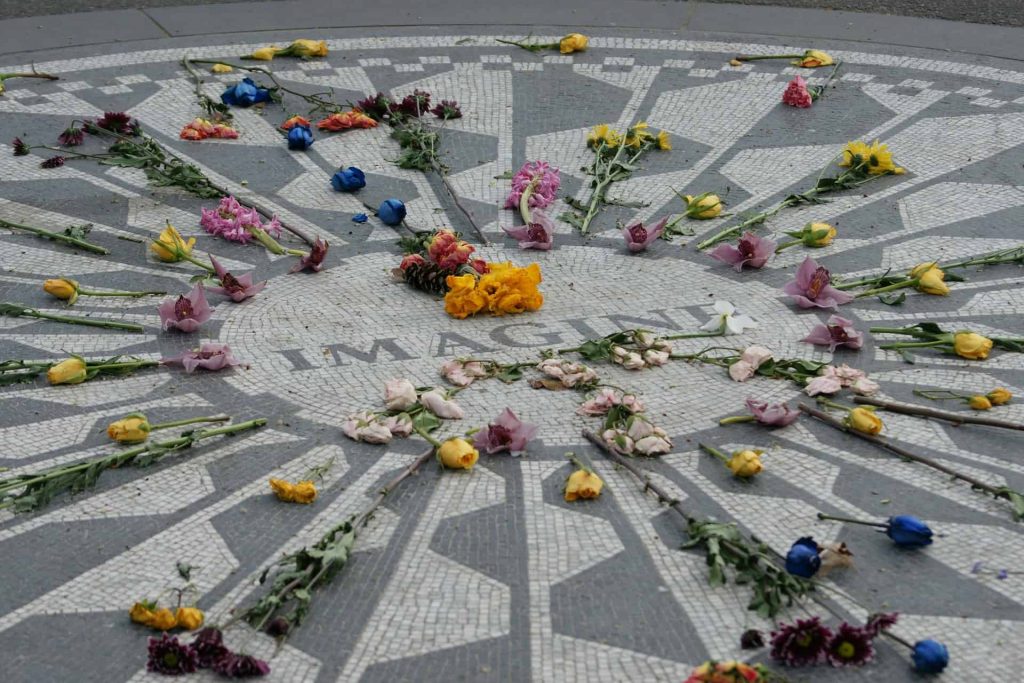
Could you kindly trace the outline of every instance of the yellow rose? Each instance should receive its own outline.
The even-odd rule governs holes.
[[[68,301],[69,305],[74,303],[77,299],[79,290],[77,282],[70,279],[60,278],[62,279],[48,279],[44,281],[43,287],[44,291],[59,299]]]
[[[815,223],[809,223],[805,228],[804,236],[802,240],[804,246],[816,248],[827,246],[832,243],[837,234],[836,228],[826,223],[819,222]]]
[[[312,481],[301,481],[294,485],[292,489],[293,502],[301,504],[310,504],[315,500],[318,494],[316,487]]]
[[[571,33],[561,38],[559,45],[560,52],[563,54],[569,54],[574,52],[583,51],[587,48],[589,40],[587,36],[577,33]]]
[[[478,459],[479,455],[478,451],[467,441],[461,438],[453,438],[444,442],[437,451],[439,455],[442,463],[445,467],[453,469],[471,469]]]
[[[73,357],[61,362],[51,367],[47,372],[47,380],[51,385],[68,384],[77,384],[83,382],[87,379],[87,375],[86,362],[79,358]]]
[[[177,620],[174,613],[168,608],[161,608],[153,612],[151,619],[145,624],[154,629],[162,631],[167,631],[174,628],[177,624]]]
[[[189,631],[198,629],[204,622],[204,614],[200,609],[192,607],[178,607],[175,617],[177,626]]]
[[[177,230],[168,223],[166,228],[161,232],[157,240],[149,246],[158,259],[165,262],[178,262],[185,256],[189,256],[196,241],[195,238],[191,238],[186,242]]]
[[[576,469],[568,478],[565,485],[564,498],[566,502],[572,502],[578,499],[592,499],[596,498],[600,495],[603,485],[603,480],[595,473],[589,472],[583,469]]]
[[[950,288],[944,282],[945,273],[940,268],[934,267],[924,272],[918,279],[917,289],[922,292],[927,294],[944,296],[949,294]]]
[[[133,414],[111,423],[108,427],[107,431],[108,437],[120,443],[129,444],[145,442],[148,437],[150,430],[150,425],[144,415],[140,414]]]
[[[873,411],[863,407],[857,407],[850,411],[847,420],[847,424],[856,431],[871,435],[877,435],[883,430],[883,422]]]
[[[792,64],[807,68],[811,68],[834,65],[834,61],[833,57],[824,51],[809,49],[804,54],[799,60],[792,62]]]
[[[268,61],[272,60],[277,53],[275,46],[269,46],[255,50],[248,58],[253,60]]]
[[[325,40],[297,39],[291,44],[288,49],[290,53],[296,56],[307,58],[310,57],[326,57],[329,51]]]
[[[220,63],[216,63],[211,68],[211,72],[219,74],[231,73],[234,68],[226,64]]]
[[[992,405],[1003,405],[1009,403],[1013,396],[1011,392],[1004,388],[1000,387],[988,393],[986,396]]]
[[[760,457],[763,451],[753,450],[743,450],[735,452],[730,460],[726,461],[726,466],[730,469],[735,476],[742,478],[749,478],[759,473],[764,469]]]
[[[722,212],[722,205],[721,200],[718,195],[710,193],[706,193],[695,197],[686,194],[683,198],[687,205],[687,215],[692,218],[703,220],[717,217]]]
[[[148,626],[151,622],[154,616],[153,608],[155,607],[155,603],[137,602],[130,609],[129,614],[131,621]]]
[[[986,359],[993,346],[992,340],[973,332],[959,332],[954,335],[954,350],[956,354],[966,359],[978,360],[982,360]]]
[[[909,272],[909,277],[915,279],[922,277],[926,272],[934,268],[937,268],[937,262],[932,261],[918,264]]]
[[[980,395],[974,395],[969,398],[968,404],[971,409],[982,411],[991,409],[993,405],[987,396]]]

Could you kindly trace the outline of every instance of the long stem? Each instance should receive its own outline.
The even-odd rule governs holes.
[[[111,369],[119,370],[126,369],[139,369],[149,367],[160,366],[160,361],[155,361],[143,360],[141,361],[129,361],[109,363],[103,363],[95,365],[87,363],[87,369],[92,370],[99,370],[100,372]]]
[[[790,59],[801,58],[805,55],[801,54],[768,55],[737,55],[734,59],[742,62],[763,60],[772,59]]]
[[[682,333],[682,334],[666,336],[661,338],[663,340],[675,340],[697,338],[711,337],[724,336],[724,332],[720,327],[720,329],[713,331],[690,333]]]
[[[926,407],[899,403],[863,396],[855,396],[853,399],[855,403],[873,405],[892,412],[928,417],[951,422],[955,424],[975,424],[1024,431],[1024,424],[979,416],[969,413],[960,413],[943,411]]]
[[[78,294],[87,296],[102,297],[123,297],[138,298],[146,296],[160,296],[168,293],[164,291],[119,291],[103,292],[78,288]]]
[[[724,463],[727,463],[729,459],[727,455],[717,448],[708,444],[703,443],[699,443],[699,448],[720,460]]]
[[[853,409],[847,406],[830,400],[822,396],[817,398],[818,404],[842,410],[849,412]]]
[[[855,298],[860,298],[893,291],[904,288],[917,286],[920,282],[920,279],[915,278],[885,286],[871,289],[858,293]]]
[[[414,427],[415,431],[423,438],[430,443],[436,448],[440,448],[442,444],[439,440],[434,437],[428,432],[420,427]]]
[[[479,225],[476,222],[471,212],[462,204],[450,183],[448,179],[447,174],[436,161],[432,161],[431,166],[440,177],[443,185],[446,191],[456,206],[467,219],[472,226],[476,234],[484,246],[490,244]]]
[[[217,415],[219,416],[199,417],[150,425],[150,429],[154,430],[170,428],[198,423],[217,422],[224,422],[232,419],[227,415]]]
[[[934,347],[948,344],[949,343],[941,340],[935,340],[937,341],[919,342],[901,342],[881,345],[877,348],[885,350],[895,350],[907,348],[921,348]]]
[[[776,214],[784,208],[788,206],[792,205],[792,200],[786,199],[769,209],[748,218],[736,225],[722,230],[711,237],[697,244],[697,249],[702,250],[740,232],[750,226],[764,222],[768,218]]]
[[[0,218],[0,227],[5,227],[24,231],[53,240],[63,242],[90,252],[102,255],[107,255],[111,252],[105,248],[80,239],[59,233],[11,222]]]
[[[833,520],[848,523],[886,528],[890,525],[885,523],[872,522],[837,516],[827,515],[818,511],[817,516],[819,520]]]
[[[730,416],[719,420],[719,425],[724,426],[734,424],[747,423],[756,421],[756,417],[752,415],[741,415],[737,416]]]
[[[34,309],[24,309],[20,315],[53,321],[68,324],[73,324],[110,329],[120,329],[140,333],[144,332],[144,327],[138,324],[126,323],[104,320],[94,320],[89,318],[55,315],[41,312]]]
[[[60,77],[47,73],[34,70],[30,72],[0,73],[0,84],[1,82],[10,78],[37,78],[49,80],[60,80]]]

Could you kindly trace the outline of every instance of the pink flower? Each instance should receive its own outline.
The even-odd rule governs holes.
[[[414,426],[411,417],[407,414],[403,413],[398,415],[389,416],[384,419],[383,425],[388,428],[393,436],[404,438],[410,436],[413,431]]]
[[[406,379],[396,378],[387,381],[385,385],[385,406],[389,410],[405,411],[417,403],[417,394],[414,385]]]
[[[456,359],[444,363],[441,368],[441,375],[450,383],[456,386],[463,387],[469,386],[478,378],[486,377],[488,374],[482,363],[478,361],[465,361]]]
[[[645,412],[645,406],[640,398],[633,394],[625,394],[621,400],[621,404],[635,414]]]
[[[433,389],[424,393],[420,397],[419,402],[429,411],[438,417],[446,419],[460,419],[465,416],[461,407],[453,401],[449,400],[442,392],[436,389]]]
[[[532,220],[530,224],[509,228],[501,228],[511,237],[517,240],[521,249],[550,250],[553,244],[554,222],[539,208],[532,211]]]
[[[202,283],[197,283],[187,295],[178,296],[177,299],[171,298],[165,299],[158,307],[158,313],[164,330],[177,329],[188,333],[196,331],[201,325],[211,317],[212,310],[207,301]]]
[[[790,424],[796,420],[799,416],[799,411],[793,410],[785,403],[775,404],[770,404],[764,401],[749,398],[745,401],[747,407],[759,423],[772,426],[785,426]]]
[[[317,237],[308,254],[301,257],[299,263],[293,266],[288,272],[295,273],[303,270],[308,269],[314,272],[320,272],[323,268],[323,263],[329,248],[329,243]]]
[[[221,199],[216,209],[201,209],[201,216],[200,225],[208,233],[220,236],[231,241],[246,243],[253,237],[250,228],[262,229],[273,237],[279,237],[281,233],[281,226],[275,215],[268,224],[263,224],[259,213],[256,209],[243,206],[232,195]]]
[[[538,364],[537,369],[550,377],[559,380],[564,387],[570,388],[580,385],[587,385],[597,380],[597,373],[585,365],[555,358],[549,358]]]
[[[860,369],[852,368],[845,363],[841,366],[835,367],[827,367],[825,370],[827,374],[834,376],[839,380],[844,387],[852,386],[854,382],[866,378],[866,373]]]
[[[514,209],[518,208],[523,193],[530,184],[537,181],[528,202],[530,208],[544,208],[555,201],[560,184],[559,170],[551,168],[547,162],[542,161],[526,162],[512,179],[512,187],[504,208]]]
[[[667,216],[661,220],[649,229],[644,227],[642,223],[638,222],[622,229],[622,233],[629,251],[636,253],[646,250],[650,244],[661,236],[669,217]]]
[[[672,444],[666,432],[643,417],[635,414],[627,420],[626,436],[633,441],[635,451],[643,455],[658,455],[667,453],[671,450]]]
[[[782,100],[784,104],[800,108],[811,108],[813,100],[812,94],[807,90],[807,83],[805,79],[798,75],[788,83],[786,90],[783,93]]]
[[[654,434],[635,441],[635,451],[643,455],[648,456],[662,455],[670,452],[672,445],[671,441],[666,437]]]
[[[775,251],[777,243],[770,239],[758,236],[750,232],[746,232],[740,239],[736,246],[729,244],[723,244],[714,249],[709,255],[722,262],[732,265],[738,273],[746,266],[757,269],[763,267]]]
[[[390,442],[392,436],[392,432],[388,425],[380,422],[373,413],[364,411],[348,417],[342,426],[342,432],[348,437],[354,440],[374,444],[384,444]]]
[[[850,385],[853,391],[858,394],[868,396],[873,395],[878,392],[880,387],[878,383],[865,377],[856,380]]]
[[[756,367],[747,361],[739,360],[729,366],[728,373],[733,380],[739,382],[744,382],[753,377],[756,371]]]
[[[836,309],[839,305],[847,303],[855,299],[854,295],[833,288],[830,284],[831,276],[828,270],[819,266],[812,258],[807,257],[800,266],[796,274],[796,279],[786,284],[783,289],[785,293],[791,296],[800,308],[831,308]]]
[[[489,455],[507,450],[514,456],[518,455],[526,450],[527,443],[534,437],[538,429],[537,425],[521,422],[509,408],[505,408],[493,423],[489,424],[487,428],[476,433],[473,444],[478,450],[485,450]]]
[[[670,357],[669,352],[652,349],[646,349],[642,355],[643,361],[650,366],[661,366],[667,364]]]
[[[834,394],[842,389],[842,383],[834,376],[826,375],[816,377],[809,382],[803,391],[809,396],[814,396],[818,394]]]
[[[236,278],[221,265],[211,253],[210,258],[221,286],[209,288],[211,292],[227,295],[236,303],[254,296],[266,286],[266,281],[253,285],[253,273],[247,273]]]
[[[210,342],[201,345],[197,350],[189,351],[175,357],[161,359],[161,365],[182,365],[186,372],[191,373],[200,368],[212,371],[217,371],[227,367],[243,364],[233,356],[230,347],[226,344]]]
[[[604,415],[613,407],[621,403],[621,398],[619,392],[614,389],[608,388],[601,388],[595,396],[587,400],[577,409],[577,413],[581,415],[592,416],[599,416]]]
[[[756,369],[772,358],[772,354],[770,350],[764,347],[757,345],[753,345],[748,347],[742,352],[740,360],[749,363]]]
[[[634,452],[635,446],[633,439],[628,436],[625,431],[618,429],[607,429],[602,434],[602,438],[607,445],[612,451],[621,455],[630,455]]]
[[[862,335],[854,329],[852,321],[836,315],[831,315],[826,324],[820,324],[814,327],[808,336],[801,341],[817,345],[827,345],[831,353],[839,346],[846,346],[853,349],[860,349],[863,343]]]

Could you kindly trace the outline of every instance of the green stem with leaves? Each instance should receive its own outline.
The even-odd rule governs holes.
[[[17,230],[21,230],[44,238],[60,242],[83,249],[89,252],[101,255],[107,255],[111,252],[105,248],[77,238],[47,230],[0,219],[0,227],[4,227]]]

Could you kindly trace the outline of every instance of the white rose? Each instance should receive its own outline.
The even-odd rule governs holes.
[[[461,419],[464,415],[463,409],[454,402],[449,400],[438,390],[433,389],[420,396],[419,401],[424,407],[436,416],[446,419]]]
[[[408,409],[416,403],[417,397],[416,390],[412,383],[405,379],[399,378],[387,380],[385,387],[385,404],[387,409],[403,411]]]

